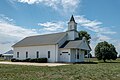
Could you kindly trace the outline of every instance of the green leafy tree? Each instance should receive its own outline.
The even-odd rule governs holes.
[[[96,56],[98,60],[102,60],[103,59],[105,63],[106,61],[107,60],[111,60],[109,59],[116,60],[117,58],[117,54],[118,54],[115,47],[114,46],[114,45],[108,43],[108,42],[105,41],[103,42],[98,43],[96,47],[95,48],[95,56]]]
[[[111,56],[112,59],[115,60],[117,59],[117,54],[118,54],[115,47],[113,46],[115,45],[110,44]]]
[[[88,42],[89,43],[90,43],[91,35],[90,37],[90,33],[89,35],[86,31],[80,31],[79,34],[80,39],[81,38],[85,37]]]
[[[80,31],[79,33],[79,37],[81,40],[84,36],[85,37],[88,43],[89,44],[90,44],[90,40],[91,38],[90,34],[87,33],[87,31]],[[87,55],[87,51],[86,50],[84,55]]]

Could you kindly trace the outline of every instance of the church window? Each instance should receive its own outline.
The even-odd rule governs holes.
[[[26,52],[26,58],[28,58],[28,52]]]
[[[50,51],[48,51],[48,58],[50,58]]]
[[[77,50],[77,59],[79,59],[79,50]]]
[[[17,58],[19,58],[19,52],[17,52]]]
[[[37,51],[36,54],[36,58],[39,58],[39,51]]]

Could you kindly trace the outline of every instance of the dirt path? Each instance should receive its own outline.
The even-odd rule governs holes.
[[[34,63],[22,62],[5,62],[1,61],[0,64],[7,64],[20,65],[27,65],[40,66],[57,66],[68,65],[70,64],[60,63]]]

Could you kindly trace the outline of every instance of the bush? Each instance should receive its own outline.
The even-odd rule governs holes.
[[[47,62],[47,58],[38,58],[37,57],[36,62],[41,63],[46,63]]]
[[[34,59],[30,59],[30,62],[35,62],[42,63],[46,63],[47,62],[47,58],[38,58]]]
[[[32,59],[28,58],[24,60],[22,61],[24,62],[30,62],[30,60]]]
[[[14,58],[12,58],[11,61],[14,62],[17,60]]]
[[[27,58],[29,59],[19,60],[14,58],[10,60],[13,62],[32,62],[43,63],[47,63],[47,58],[37,58],[33,59]]]
[[[13,62],[19,62],[19,60],[14,58],[10,60]]]

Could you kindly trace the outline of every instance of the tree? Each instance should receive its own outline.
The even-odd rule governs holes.
[[[81,38],[85,37],[88,43],[89,44],[90,44],[90,40],[91,38],[90,34],[87,33],[87,31],[80,31],[79,34],[79,39],[83,39]],[[87,55],[87,51],[86,50],[84,55]]]
[[[96,47],[95,48],[95,56],[96,56],[98,60],[102,60],[103,59],[105,63],[106,61],[107,60],[111,60],[109,59],[116,60],[117,58],[117,54],[118,54],[115,47],[114,46],[114,45],[108,43],[108,42],[105,41],[103,42],[98,43]]]
[[[115,47],[113,46],[115,45],[110,44],[111,56],[112,59],[115,60],[117,59],[117,54],[118,54]]]
[[[90,33],[89,35],[86,31],[80,31],[79,34],[80,39],[81,38],[85,37],[87,39],[88,43],[90,43],[91,35],[90,37]]]

